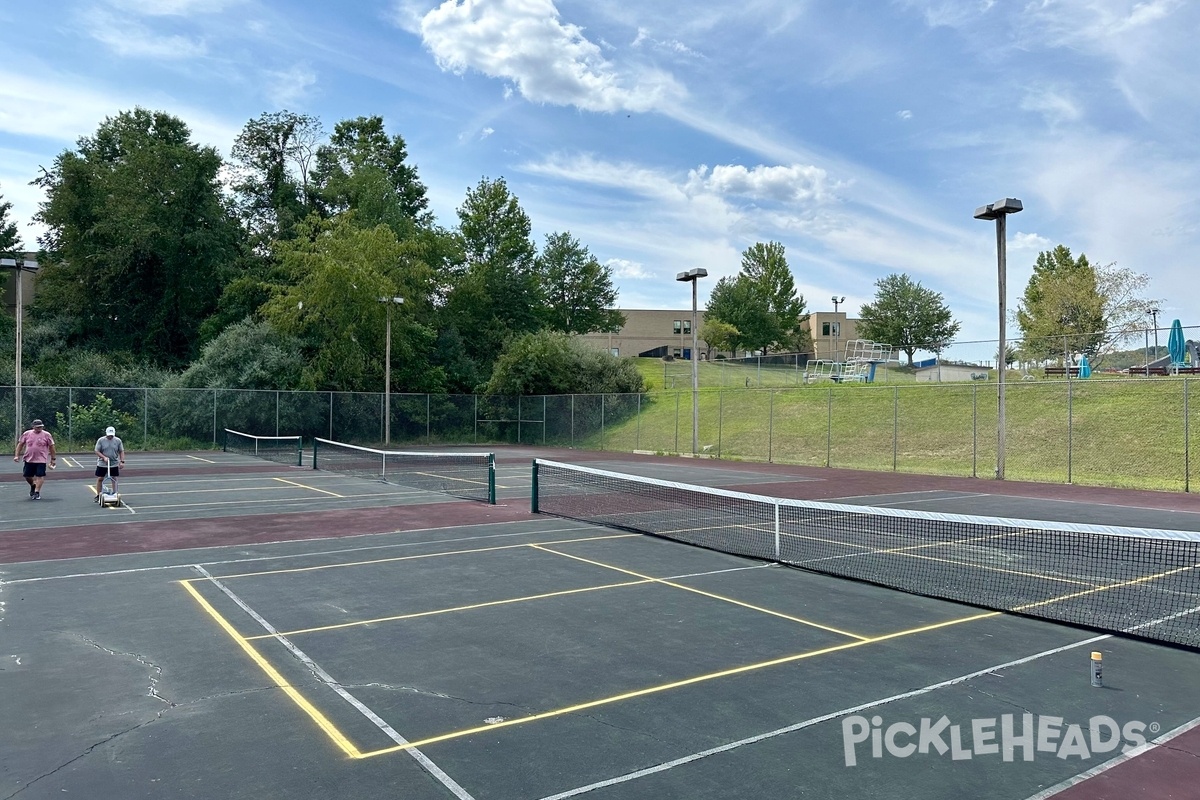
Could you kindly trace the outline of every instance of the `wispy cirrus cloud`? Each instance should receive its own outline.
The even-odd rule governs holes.
[[[443,69],[461,74],[471,69],[490,77],[511,82],[524,98],[532,102],[564,105],[597,112],[654,110],[678,101],[686,92],[673,76],[657,68],[633,64],[620,67],[607,59],[598,45],[589,40],[579,26],[563,22],[552,0],[448,0],[420,18],[420,31],[424,42]]]
[[[105,9],[96,8],[86,13],[82,19],[83,26],[91,37],[105,46],[114,54],[122,57],[161,60],[184,60],[206,55],[207,47],[202,39],[171,33],[164,33],[153,29],[127,16],[119,15]]]

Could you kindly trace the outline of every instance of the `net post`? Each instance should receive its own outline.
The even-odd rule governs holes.
[[[222,452],[228,452],[228,448],[229,430],[224,428],[222,439]]]
[[[316,436],[313,439],[313,445],[312,468],[314,470],[318,469],[318,452],[319,440]]]
[[[297,461],[296,465],[301,468],[303,464],[303,436],[300,436],[297,441]]]
[[[496,505],[496,474],[495,453],[488,453],[488,504]]]
[[[774,506],[774,557],[777,562],[781,560],[780,553],[780,540],[781,536],[780,525],[780,503],[775,501]]]
[[[531,500],[531,513],[539,513],[539,504],[538,459],[532,460],[532,477]]]

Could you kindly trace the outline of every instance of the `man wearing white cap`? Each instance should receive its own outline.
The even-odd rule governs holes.
[[[45,431],[42,420],[34,419],[31,424],[31,429],[24,432],[18,440],[14,461],[20,461],[24,456],[23,475],[30,487],[29,497],[33,500],[39,500],[42,486],[45,478],[47,465],[53,468],[56,462],[56,451],[53,437]]]
[[[94,450],[98,458],[95,474],[97,478],[95,502],[100,502],[103,482],[106,476],[110,475],[113,480],[113,490],[115,494],[120,468],[125,464],[123,441],[115,435],[115,427],[109,426],[102,437],[97,440]]]

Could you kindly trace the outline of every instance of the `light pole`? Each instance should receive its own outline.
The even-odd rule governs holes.
[[[691,353],[692,375],[692,452],[694,456],[699,450],[698,440],[698,360],[697,303],[697,285],[698,279],[707,277],[707,271],[701,267],[676,274],[676,280],[682,282],[690,282],[692,287],[692,342]]]
[[[975,219],[996,220],[997,257],[998,261],[999,318],[998,408],[996,478],[1003,481],[1005,474],[1005,406],[1006,338],[1006,216],[1023,210],[1022,201],[1014,198],[1004,198],[988,205],[977,208],[974,214]]]
[[[1157,307],[1152,307],[1146,312],[1151,316],[1154,333],[1154,358],[1159,358],[1159,346],[1157,320],[1157,315],[1162,311]]]
[[[845,302],[846,298],[843,296],[839,297],[835,295],[831,299],[834,306],[835,314],[835,319],[831,324],[831,331],[833,339],[833,359],[836,363],[838,359],[838,339],[840,331],[840,323],[836,317],[838,311],[839,305]]]
[[[378,301],[387,305],[385,345],[385,387],[384,396],[385,400],[384,421],[384,445],[390,444],[390,391],[391,385],[390,381],[391,363],[391,309],[393,305],[403,304],[404,298],[396,296],[396,297],[380,297]]]
[[[0,259],[0,267],[11,269],[15,271],[16,288],[15,293],[16,304],[15,311],[15,405],[15,438],[19,438],[22,432],[23,421],[22,396],[22,352],[23,330],[23,272],[35,273],[39,267],[36,261],[9,259]]]

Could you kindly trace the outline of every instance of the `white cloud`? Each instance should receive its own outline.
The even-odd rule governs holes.
[[[1008,246],[1009,249],[1017,251],[1037,251],[1039,252],[1052,249],[1054,246],[1050,239],[1035,233],[1029,233],[1017,232],[1012,237]]]
[[[710,169],[704,165],[690,172],[687,185],[690,192],[702,189],[716,193],[748,197],[752,199],[785,202],[823,201],[831,199],[831,188],[826,172],[822,169],[808,165],[768,166],[760,165],[749,169],[740,165],[718,165]]]
[[[182,60],[204,55],[207,49],[203,41],[173,34],[162,34],[126,17],[120,18],[103,10],[95,9],[83,17],[84,25],[90,36],[101,43],[118,56],[164,60]]]
[[[612,270],[614,276],[621,279],[632,280],[642,280],[652,277],[651,273],[640,263],[626,259],[618,258],[612,258],[605,260],[604,265]]]
[[[574,106],[588,111],[647,111],[671,105],[684,95],[683,87],[670,75],[655,68],[632,66],[623,71],[604,57],[599,46],[588,40],[579,26],[562,22],[553,0],[448,0],[421,18],[421,35],[441,68],[458,73],[474,70],[488,76],[512,82],[524,97],[532,102]]]
[[[480,139],[485,139],[489,137],[495,133],[494,128],[490,127],[484,127],[480,133]]]
[[[913,118],[913,114],[911,110],[905,109],[895,113],[897,117],[902,120],[909,120]]]
[[[1021,109],[1041,114],[1049,125],[1078,121],[1084,114],[1077,104],[1064,90],[1043,87],[1030,89],[1020,103]]]
[[[317,75],[307,65],[297,65],[285,70],[264,72],[266,94],[272,104],[279,107],[295,107],[302,104],[303,100],[309,95],[309,91],[317,82]]]
[[[242,4],[246,0],[109,0],[110,4],[119,9],[148,16],[186,16],[217,13],[233,6]]]

